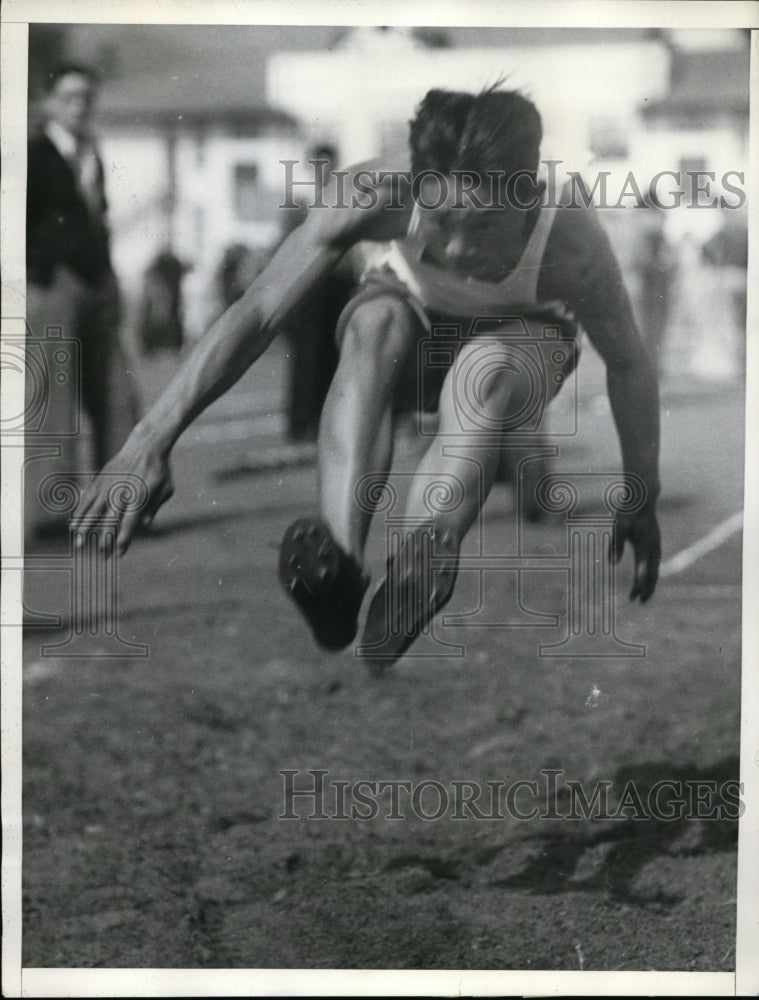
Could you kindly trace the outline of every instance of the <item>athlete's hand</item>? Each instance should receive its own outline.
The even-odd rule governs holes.
[[[136,428],[119,453],[100,472],[96,473],[84,493],[74,519],[74,528],[82,530],[101,529],[100,547],[107,555],[105,526],[113,526],[113,518],[117,519],[116,551],[123,556],[138,529],[150,524],[158,510],[174,493],[167,452],[152,445]]]
[[[640,599],[640,603],[645,603],[653,594],[657,583],[661,553],[661,542],[659,526],[654,509],[644,509],[635,513],[617,515],[615,523],[615,542],[614,551],[610,554],[618,564],[621,559],[625,545],[628,541],[633,549],[635,565],[634,581],[630,594],[630,600]]]

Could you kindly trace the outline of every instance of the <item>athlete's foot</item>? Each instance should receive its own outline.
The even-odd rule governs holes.
[[[387,574],[370,603],[359,652],[373,671],[378,672],[394,663],[404,654],[433,618],[448,602],[452,594],[458,571],[460,541],[451,533],[422,527],[406,533],[389,556]]]
[[[354,640],[358,627],[358,615],[369,580],[353,558],[340,547],[333,537],[327,524],[319,518],[303,518],[294,522],[286,531],[280,548],[279,569],[280,582],[304,615],[318,644],[332,651],[343,649]]]

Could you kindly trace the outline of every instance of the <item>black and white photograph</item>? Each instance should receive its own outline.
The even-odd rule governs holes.
[[[3,15],[2,347],[3,996],[445,995],[757,995],[759,737],[755,581],[759,556],[757,439],[757,6],[745,3],[358,3],[66,3],[6,0]]]

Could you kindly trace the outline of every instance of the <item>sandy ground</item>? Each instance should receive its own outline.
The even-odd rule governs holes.
[[[559,770],[560,806],[567,811],[566,781],[612,782],[612,802],[631,779],[643,797],[660,780],[722,783],[738,777],[741,557],[739,534],[682,573],[662,581],[654,600],[642,609],[619,597],[616,629],[623,640],[647,645],[644,658],[576,659],[538,656],[539,643],[556,640],[555,629],[481,627],[504,618],[516,607],[512,581],[490,586],[478,628],[437,628],[439,638],[464,645],[464,656],[448,657],[428,638],[383,678],[372,677],[351,649],[334,657],[318,651],[275,580],[277,545],[288,522],[313,508],[317,488],[313,463],[236,476],[242,463],[282,447],[277,405],[282,358],[278,350],[186,436],[176,452],[177,496],[120,564],[120,636],[148,646],[148,657],[65,659],[43,648],[67,636],[67,574],[29,573],[27,606],[64,615],[61,629],[26,631],[24,677],[24,755],[23,962],[24,966],[620,970],[729,970],[734,969],[737,823],[732,820],[454,818],[453,808],[434,820],[435,792],[429,786],[417,810],[401,797],[402,818],[389,818],[390,796],[378,794],[375,819],[337,819],[334,781],[437,781],[450,793],[454,782],[545,782],[545,769]],[[739,388],[707,392],[682,384],[665,393],[661,518],[666,559],[742,506],[742,402]],[[616,445],[609,418],[591,380],[579,398],[582,432],[563,448],[556,467],[583,470],[616,468]],[[326,771],[326,819],[308,818],[312,803],[304,797],[289,803],[297,818],[280,819],[287,806],[283,770],[296,771],[295,787],[306,788],[315,769]],[[484,511],[483,532],[494,543],[514,538],[513,494],[497,485]],[[558,615],[566,612],[566,586],[555,572],[540,575],[522,594],[526,607]],[[532,552],[560,551],[567,526],[555,517],[529,530]],[[477,604],[476,576],[463,573],[448,612],[470,612]],[[369,543],[375,581],[381,573],[383,536],[380,525]],[[630,585],[630,556],[621,570],[621,589]],[[399,461],[409,463],[416,445],[406,441]]]

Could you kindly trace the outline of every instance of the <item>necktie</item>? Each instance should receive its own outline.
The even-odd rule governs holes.
[[[80,191],[92,216],[99,217],[102,213],[102,197],[100,188],[99,165],[96,149],[91,141],[81,140],[77,142],[75,170]]]

